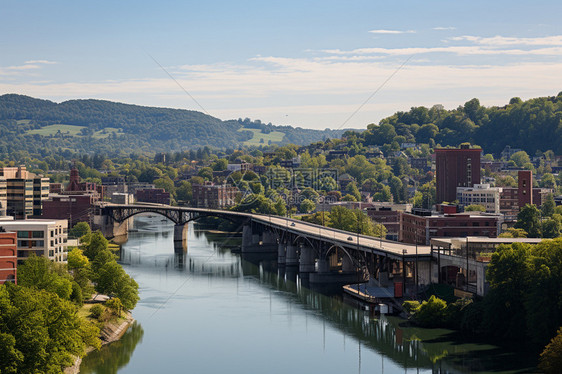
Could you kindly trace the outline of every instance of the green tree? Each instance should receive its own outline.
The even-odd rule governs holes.
[[[541,228],[542,236],[545,238],[556,238],[560,235],[561,225],[559,220],[551,218],[548,219],[542,222]]]
[[[26,259],[22,265],[18,266],[18,284],[22,286],[40,290],[45,290],[56,294],[60,297],[66,300],[70,299],[72,292],[72,279],[61,266],[61,264],[55,263],[44,257],[32,255]]]
[[[549,343],[544,349],[540,356],[540,361],[538,367],[540,370],[547,374],[556,374],[560,372],[560,368],[562,368],[562,326],[558,330],[557,334]]]
[[[0,356],[9,360],[0,359],[0,371],[9,372],[34,373],[60,373],[64,367],[69,366],[73,363],[74,357],[83,355],[87,346],[100,347],[100,342],[98,338],[99,329],[78,316],[76,306],[69,302],[60,298],[55,294],[44,290],[37,290],[17,285],[7,284],[0,286],[0,341],[6,344],[0,344]]]
[[[80,238],[91,233],[90,225],[86,222],[77,222],[71,230],[69,230],[68,236],[72,238]]]
[[[540,237],[541,233],[540,212],[536,206],[527,204],[520,211],[517,216],[517,221],[514,228],[519,228],[524,230],[528,233],[529,237]]]
[[[110,261],[101,266],[101,267],[96,278],[96,290],[100,293],[105,294],[111,297],[119,297],[124,307],[129,310],[134,308],[138,300],[138,285],[124,270],[116,261]]]
[[[312,200],[308,199],[304,199],[301,203],[299,207],[299,211],[302,213],[309,213],[316,209],[316,206]]]
[[[473,204],[466,206],[464,210],[468,212],[469,211],[476,211],[485,212],[486,210],[485,206],[477,204]]]
[[[526,164],[530,164],[530,158],[528,154],[524,151],[518,151],[511,156],[510,160],[514,162],[518,168],[524,168]]]
[[[107,250],[108,246],[108,242],[99,230],[91,234],[89,242],[81,246],[84,255],[91,261],[93,261],[99,252]]]
[[[190,182],[188,181],[182,180],[176,190],[176,196],[178,201],[182,201],[189,202],[192,200],[192,186]]]
[[[552,193],[549,193],[546,197],[544,202],[543,202],[541,206],[541,210],[542,216],[546,217],[550,217],[554,214],[556,205],[555,204],[554,198]]]

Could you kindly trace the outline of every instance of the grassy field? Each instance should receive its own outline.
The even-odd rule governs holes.
[[[81,130],[86,127],[82,126],[78,126],[59,124],[55,124],[36,129],[27,131],[26,134],[32,135],[37,134],[44,136],[55,135],[59,131],[64,134],[75,136],[79,135]]]
[[[97,139],[101,139],[109,137],[111,133],[112,134],[114,133],[117,135],[121,135],[123,134],[122,129],[107,127],[94,133],[92,137]]]
[[[244,145],[250,146],[253,145],[257,146],[262,145],[268,145],[269,141],[272,143],[279,143],[282,141],[285,134],[278,131],[274,131],[268,134],[262,133],[260,129],[254,129],[242,128],[237,131],[250,131],[253,133],[253,137],[251,139],[244,142]]]
[[[32,135],[36,134],[44,136],[56,135],[59,130],[63,134],[71,136],[81,136],[80,131],[86,127],[82,126],[78,126],[61,124],[55,124],[36,129],[27,131],[26,134]],[[103,139],[108,137],[114,133],[118,135],[122,135],[123,134],[122,130],[117,128],[108,127],[101,130],[95,132],[91,137],[98,139]]]

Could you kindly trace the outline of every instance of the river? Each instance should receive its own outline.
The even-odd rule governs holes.
[[[141,299],[133,313],[136,322],[119,341],[90,354],[84,358],[80,373],[327,373],[510,373],[527,372],[533,368],[525,355],[508,351],[492,345],[459,341],[453,331],[441,329],[424,329],[408,327],[404,320],[393,317],[379,318],[339,293],[329,296],[309,290],[295,273],[277,270],[273,261],[246,260],[230,250],[240,243],[240,238],[210,233],[190,224],[187,254],[183,258],[173,254],[173,225],[160,217],[137,216],[127,241],[122,247],[121,262],[125,269],[139,284]]]

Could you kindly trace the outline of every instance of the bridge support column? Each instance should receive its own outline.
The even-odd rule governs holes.
[[[353,265],[353,263],[350,257],[346,255],[344,255],[342,259],[342,271],[345,272],[349,272],[354,271],[356,270]]]
[[[278,265],[285,265],[286,261],[286,248],[287,244],[282,242],[279,242],[278,245]]]
[[[326,273],[330,271],[330,267],[329,260],[326,258],[322,258],[324,259],[318,259],[317,263],[318,265],[318,270],[317,268],[318,273]]]
[[[286,266],[294,266],[298,265],[297,251],[297,247],[295,245],[291,244],[287,244],[286,249],[286,255],[285,262]]]
[[[178,224],[174,226],[174,249],[176,253],[185,252],[187,251],[187,224]]]
[[[299,272],[304,273],[310,273],[315,271],[315,265],[314,250],[310,247],[306,245],[302,245],[301,249],[299,261]]]

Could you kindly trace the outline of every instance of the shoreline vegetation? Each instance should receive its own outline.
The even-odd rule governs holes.
[[[100,348],[104,346],[120,340],[125,333],[135,321],[131,312],[123,312],[122,315],[111,320],[105,322],[100,330],[99,337],[101,344]],[[66,367],[63,374],[76,374],[80,372],[80,368],[83,358],[91,352],[97,349],[96,347],[90,346],[87,347],[83,356],[77,356],[72,366]],[[92,305],[96,305],[92,303],[98,303],[103,301],[96,301],[97,297],[101,297],[107,300],[107,296],[103,295],[96,295],[91,301]],[[86,303],[81,309],[88,311],[90,308],[86,307]]]
[[[52,262],[46,257],[31,255],[18,268],[17,284],[7,283],[0,285],[0,373],[59,373],[78,365],[84,355],[106,344],[119,340],[134,321],[130,312],[139,300],[138,285],[117,262],[114,250],[100,232],[92,232],[85,222],[79,224],[83,230],[79,236],[82,244],[69,250],[67,264]]]

